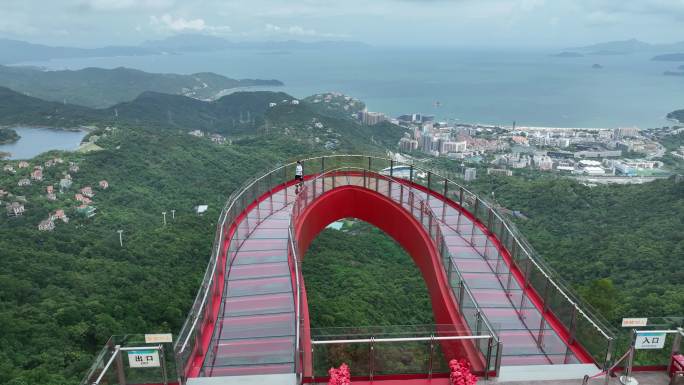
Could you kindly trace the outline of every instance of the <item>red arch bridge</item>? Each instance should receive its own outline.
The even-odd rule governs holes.
[[[344,155],[304,159],[305,181],[298,191],[294,180],[294,164],[283,165],[246,183],[230,197],[218,223],[212,256],[193,307],[174,344],[179,383],[195,384],[292,384],[325,382],[329,367],[349,364],[354,382],[411,380],[416,383],[448,377],[448,359],[466,358],[478,375],[523,379],[581,378],[585,374],[593,374],[610,363],[613,337],[606,325],[595,317],[539,259],[531,247],[496,207],[457,183],[432,172],[388,159],[366,156]],[[334,221],[351,217],[376,225],[406,249],[421,272],[429,292],[436,326],[315,330],[310,329],[306,290],[300,267],[307,248],[319,232]]]

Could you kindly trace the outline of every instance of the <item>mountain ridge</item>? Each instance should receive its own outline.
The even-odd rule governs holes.
[[[204,100],[211,100],[231,89],[258,86],[282,86],[283,82],[273,79],[266,80],[256,79],[234,79],[210,72],[197,73],[186,75],[167,73],[152,73],[124,67],[106,69],[90,67],[78,70],[45,71],[31,67],[9,66],[0,66],[0,85],[44,100],[71,103],[93,108],[103,108],[134,99],[144,91],[154,91],[170,94],[178,94]]]

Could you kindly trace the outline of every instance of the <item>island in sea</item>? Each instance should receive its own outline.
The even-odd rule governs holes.
[[[0,144],[8,144],[13,143],[19,140],[20,139],[20,135],[14,130],[10,128],[0,128]],[[2,153],[0,153],[0,158],[3,158]],[[3,153],[6,154],[8,153]]]
[[[576,52],[573,52],[565,51],[560,53],[551,55],[552,57],[565,58],[572,58],[583,57],[584,55],[580,53]]]
[[[592,67],[594,69],[603,69],[604,67],[600,64],[593,64]]]
[[[671,53],[669,54],[664,54],[655,56],[651,59],[654,61],[680,61],[678,62],[684,61],[684,53]]]

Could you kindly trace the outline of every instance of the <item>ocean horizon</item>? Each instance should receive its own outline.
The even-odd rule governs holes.
[[[515,121],[519,126],[608,128],[627,127],[652,128],[671,124],[666,118],[667,113],[684,107],[684,78],[665,76],[663,72],[676,69],[679,63],[651,61],[652,54],[639,54],[562,58],[551,56],[556,52],[549,50],[473,50],[449,48],[401,48],[368,47],[348,49],[293,50],[287,51],[239,50],[144,56],[63,59],[22,64],[54,69],[79,69],[87,67],[113,68],[122,66],[152,72],[179,73],[214,72],[232,78],[278,79],[284,82],[286,86],[268,89],[287,92],[298,98],[329,91],[341,92],[364,101],[369,110],[383,112],[393,117],[403,114],[416,113],[435,115],[437,119],[457,123],[510,125]],[[602,68],[591,68],[598,63]]]

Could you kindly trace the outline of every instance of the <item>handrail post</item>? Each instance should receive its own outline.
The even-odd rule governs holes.
[[[118,378],[119,385],[126,385],[126,381],[125,370],[123,362],[121,350],[120,351],[121,347],[120,345],[116,345],[116,349],[114,354],[116,355],[115,359],[115,363],[117,375],[117,380]]]
[[[610,369],[612,357],[612,353],[614,346],[614,339],[610,338],[609,339],[606,354],[604,365],[604,369],[606,372],[604,383],[604,385],[609,385],[610,379]]]
[[[448,191],[448,179],[446,178],[444,178],[444,182],[443,195],[445,199],[448,199],[447,195]],[[447,206],[445,202],[443,202],[442,205],[442,221],[445,221],[446,212],[446,208]]]
[[[371,171],[372,171],[372,157],[369,156],[368,159],[368,170]]]
[[[325,170],[325,157],[321,157],[321,172],[322,174]]]
[[[413,183],[414,166],[412,165],[410,165],[410,182]]]
[[[371,340],[369,348],[369,378],[371,382],[373,381],[374,373],[374,337],[371,337]]]
[[[490,336],[488,343],[486,357],[485,372],[484,377],[487,381],[490,377],[490,370],[491,360],[493,345],[494,337]]]
[[[394,177],[393,176],[394,160],[390,160],[390,177]]]
[[[459,204],[462,208],[463,205],[464,197],[464,189],[465,188],[461,187],[459,189]]]
[[[430,380],[432,379],[433,367],[434,345],[434,333],[431,333],[430,346],[429,360],[428,369],[428,379]]]

